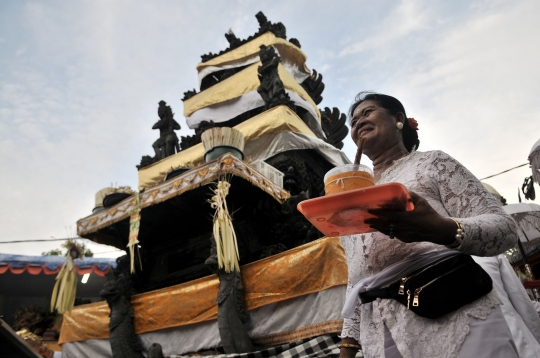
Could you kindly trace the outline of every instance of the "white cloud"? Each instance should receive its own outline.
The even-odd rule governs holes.
[[[396,7],[390,10],[390,13],[382,19],[378,19],[375,26],[371,28],[371,32],[362,37],[361,41],[356,42],[349,44],[344,44],[346,47],[339,52],[338,56],[341,57],[359,53],[365,53],[371,62],[381,58],[384,53],[391,52],[394,43],[416,32],[429,29],[429,21],[431,14],[430,8],[426,5],[424,1],[407,1],[401,3]],[[351,43],[353,38],[348,38]]]
[[[539,6],[533,2],[501,2],[494,5],[473,7],[461,21],[441,21],[445,25],[437,28],[441,14],[435,14],[427,31],[416,31],[412,41],[406,31],[363,41],[364,50],[355,54],[356,60],[344,55],[342,62],[349,62],[347,70],[352,76],[344,81],[348,85],[355,81],[365,83],[360,89],[372,89],[395,95],[403,101],[409,113],[420,121],[421,150],[443,149],[461,161],[479,177],[484,177],[524,163],[530,148],[540,135],[540,111],[536,105],[535,97],[539,90],[540,72],[535,64],[540,60],[540,49],[533,45],[539,42],[540,27],[535,18]],[[517,188],[531,171],[527,168],[523,168],[489,180],[510,202],[517,202]],[[355,153],[352,144],[346,143],[347,153]],[[379,42],[383,55],[377,54]],[[354,68],[361,68],[360,76],[356,77],[359,73]],[[381,23],[389,23],[385,18]],[[374,52],[374,61],[370,56]]]

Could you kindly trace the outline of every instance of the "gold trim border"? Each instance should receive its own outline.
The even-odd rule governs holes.
[[[228,153],[219,158],[164,182],[140,194],[140,205],[141,209],[160,203],[185,192],[208,184],[227,174],[241,177],[267,193],[280,203],[284,202],[290,195],[287,191],[275,184],[248,164]],[[129,212],[135,208],[135,200],[130,196],[111,208],[99,212],[77,221],[77,232],[79,236],[83,237],[129,217]]]
[[[341,333],[343,324],[343,319],[327,321],[311,325],[288,331],[281,332],[265,336],[252,338],[253,343],[257,345],[269,346],[273,346],[290,342],[294,342],[303,339],[331,333]]]

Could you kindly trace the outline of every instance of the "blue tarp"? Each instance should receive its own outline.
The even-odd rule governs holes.
[[[22,268],[27,266],[25,265],[40,267],[44,265],[50,270],[55,270],[65,262],[65,256],[30,256],[24,255],[2,254],[0,252],[0,266],[6,265],[10,264],[12,268]],[[75,259],[74,262],[80,269],[89,268],[95,265],[102,271],[106,270],[108,266],[116,267],[116,258],[104,258],[86,257],[83,259]]]

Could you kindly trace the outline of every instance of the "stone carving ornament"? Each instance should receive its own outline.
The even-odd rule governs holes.
[[[349,130],[346,124],[346,116],[344,113],[340,113],[339,109],[335,107],[331,110],[330,108],[326,107],[320,111],[322,120],[321,124],[324,132],[326,136],[326,142],[341,150],[344,146],[343,139],[347,137]]]
[[[137,337],[134,332],[133,324],[134,314],[130,303],[131,291],[131,279],[129,273],[123,272],[117,268],[108,272],[106,276],[107,280],[100,294],[107,302],[111,310],[109,326],[110,342],[112,353],[114,358],[142,358],[142,347]],[[116,261],[120,264],[120,258]]]
[[[276,37],[286,39],[286,29],[284,25],[280,22],[276,23],[275,24],[268,20],[266,16],[261,12],[260,12],[255,15],[259,24],[259,28],[257,32],[253,35],[243,40],[238,39],[230,29],[225,35],[225,36],[230,45],[227,49],[221,51],[215,54],[211,52],[207,54],[201,55],[202,62],[206,62],[218,56],[228,52],[262,35],[267,32],[272,32]]]
[[[133,325],[134,313],[130,301],[132,292],[131,277],[129,273],[129,260],[127,255],[117,258],[117,268],[109,271],[106,276],[107,280],[99,295],[107,301],[110,310],[109,337],[113,358],[144,358],[142,352],[143,348],[138,338],[135,334]],[[160,344],[154,343],[149,350],[148,358],[164,358]]]
[[[223,348],[226,354],[253,352],[255,348],[244,326],[249,317],[244,305],[243,296],[243,287],[240,272],[234,270],[228,274],[223,268],[218,268],[218,262],[214,236],[212,234],[211,239],[212,243],[210,256],[205,262],[212,272],[216,273],[220,281],[218,294],[216,302],[218,306],[218,327]]]

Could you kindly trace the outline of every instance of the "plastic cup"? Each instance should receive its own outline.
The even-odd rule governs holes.
[[[347,164],[342,166],[336,167],[326,173],[324,178],[325,190],[325,194],[328,195],[335,194],[347,191],[373,186],[374,182],[373,171],[368,167],[362,164]]]

